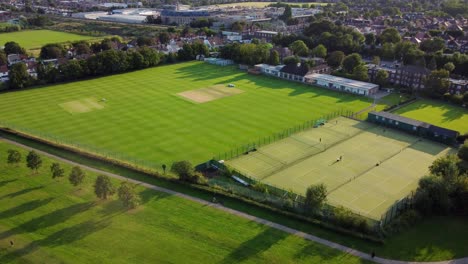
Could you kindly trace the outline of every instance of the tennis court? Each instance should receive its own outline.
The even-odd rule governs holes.
[[[297,193],[304,194],[308,186],[319,183],[324,183],[329,191],[328,202],[335,205],[342,205],[370,218],[377,219],[396,201],[409,194],[417,185],[418,179],[425,175],[428,167],[434,159],[451,151],[449,147],[395,130],[385,129],[374,124],[341,117],[328,122],[323,126],[313,128],[260,148],[255,151],[226,162],[228,165],[248,176],[287,190],[292,190]]]

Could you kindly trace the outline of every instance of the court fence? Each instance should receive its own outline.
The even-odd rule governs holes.
[[[376,234],[381,235],[386,226],[391,223],[394,219],[413,207],[414,194],[413,192],[409,195],[397,201],[381,215],[380,219],[363,212],[353,211],[348,210],[338,205],[327,203],[318,211],[311,210],[307,205],[305,196],[272,184],[263,182],[257,179],[231,168],[222,162],[216,160],[212,160],[206,163],[209,166],[213,166],[220,170],[225,177],[212,178],[207,184],[215,188],[222,188],[228,192],[246,197],[252,200],[303,215],[309,215],[321,220],[326,221],[350,228],[360,232]]]
[[[341,109],[341,110],[329,113],[319,118],[312,120],[307,121],[301,124],[285,129],[281,131],[259,139],[255,141],[233,148],[230,150],[223,153],[219,153],[212,159],[223,160],[228,160],[236,158],[249,152],[254,151],[258,148],[262,146],[267,145],[286,138],[296,133],[304,131],[311,128],[319,126],[329,120],[342,116],[349,118],[357,114],[349,110]]]
[[[414,208],[414,192],[411,192],[409,195],[397,201],[389,208],[387,210],[384,214],[382,214],[380,222],[382,226],[385,226],[389,224],[393,220],[402,214],[409,210]]]
[[[381,234],[381,221],[377,220],[369,215],[362,213],[348,210],[340,206],[337,206],[327,203],[319,210],[315,210],[308,205],[305,196],[269,183],[268,184],[230,168],[222,162],[216,160],[212,160],[204,164],[208,166],[213,167],[221,171],[222,176],[210,179],[208,183],[212,188],[221,188],[230,193],[236,194],[258,202],[288,211],[311,217],[330,223],[336,224],[337,226],[349,228],[362,233]]]

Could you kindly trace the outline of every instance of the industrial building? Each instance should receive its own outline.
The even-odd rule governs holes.
[[[165,9],[161,11],[161,17],[163,24],[169,24],[186,25],[191,23],[192,22],[202,18],[208,18],[210,15],[208,11],[204,10],[173,10]]]

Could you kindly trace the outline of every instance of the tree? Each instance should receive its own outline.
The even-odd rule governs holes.
[[[132,209],[137,207],[140,203],[140,198],[138,194],[136,193],[135,188],[137,186],[126,181],[127,182],[122,182],[120,186],[117,191],[119,199],[123,203],[125,207]]]
[[[444,49],[445,47],[445,42],[442,38],[438,37],[437,37],[423,41],[420,45],[420,49],[428,53],[433,53]]]
[[[170,38],[169,33],[165,32],[160,32],[158,36],[159,42],[162,44],[167,44],[169,42]]]
[[[345,54],[341,51],[335,51],[331,53],[330,53],[327,59],[327,63],[330,67],[335,68],[337,68],[341,66],[345,57]]]
[[[9,75],[9,87],[12,89],[21,89],[26,87],[29,83],[30,77],[27,71],[27,67],[25,63],[21,62],[22,63],[17,63],[12,66],[11,67]]]
[[[154,45],[154,42],[153,38],[145,36],[141,36],[137,38],[137,45],[140,46],[150,46]]]
[[[293,42],[289,47],[293,52],[295,55],[300,56],[307,56],[309,52],[309,49],[305,43],[301,40],[297,40]]]
[[[80,185],[83,181],[85,177],[85,174],[80,167],[76,166],[74,167],[73,167],[70,173],[69,178],[70,183],[74,186],[76,186]]]
[[[429,168],[431,174],[434,175],[442,177],[447,180],[451,180],[458,176],[459,174],[459,168],[458,168],[460,160],[456,155],[448,155],[439,158],[435,160]]]
[[[21,160],[21,153],[19,151],[11,149],[10,149],[6,152],[8,152],[7,163],[10,164],[18,164]]]
[[[108,196],[112,196],[115,192],[115,188],[114,188],[110,179],[108,176],[100,175],[99,175],[96,180],[94,186],[94,191],[97,197],[101,199],[107,199]]]
[[[192,165],[189,161],[180,161],[178,162],[174,162],[171,167],[171,171],[177,175],[178,175],[180,180],[185,181],[191,180],[190,179],[194,173],[194,169]]]
[[[455,69],[455,65],[451,62],[446,62],[448,63],[444,64],[443,68],[449,72],[451,72]]]
[[[79,42],[74,44],[74,48],[77,55],[89,54],[91,53],[91,49],[88,43],[83,41],[84,42]]]
[[[362,59],[360,55],[356,53],[352,53],[344,58],[343,63],[343,69],[348,73],[353,73],[354,69],[358,66],[362,65],[363,63]]]
[[[270,57],[269,58],[269,64],[272,65],[279,65],[280,63],[280,57],[278,51],[274,50],[271,53]]]
[[[387,71],[383,70],[378,70],[375,77],[375,83],[379,85],[381,87],[386,86],[389,75]]]
[[[83,71],[82,66],[78,60],[69,60],[69,61],[65,63],[60,65],[58,70],[61,72],[64,80],[75,80],[80,78],[84,75]]]
[[[286,4],[285,9],[283,13],[280,17],[280,19],[284,21],[285,22],[286,22],[290,19],[292,18],[292,10],[291,6],[287,5]]]
[[[430,96],[438,98],[442,97],[448,90],[449,86],[449,72],[446,70],[442,69],[440,70],[435,70],[430,73],[426,78],[425,82],[425,86]]]
[[[52,163],[51,167],[50,168],[52,174],[52,178],[63,177],[64,173],[64,169],[62,168],[61,167],[59,163]]]
[[[385,43],[397,43],[401,41],[401,37],[397,29],[390,27],[384,30],[379,37],[379,39],[382,44]]]
[[[311,185],[311,186],[307,188],[305,200],[305,204],[308,208],[313,209],[319,209],[323,204],[326,200],[327,194],[327,189],[325,185],[323,184],[318,184],[316,185]]]
[[[166,164],[162,164],[162,168],[165,175],[166,173],[166,168],[167,168]]]
[[[372,64],[376,65],[380,65],[381,61],[379,56],[373,56],[372,60]]]
[[[353,73],[352,74],[354,79],[362,81],[368,81],[369,79],[368,74],[368,70],[366,66],[362,64],[360,64],[353,69]]]
[[[35,170],[36,174],[37,172],[37,171],[42,165],[42,160],[40,156],[34,151],[30,151],[26,158],[27,163],[27,167],[31,169],[31,170]]]
[[[376,41],[376,38],[374,34],[373,33],[369,33],[364,35],[365,39],[366,46],[367,45],[374,45]]]
[[[287,65],[294,64],[296,64],[300,62],[300,59],[296,56],[288,56],[283,59],[283,63]]]
[[[12,54],[26,54],[26,51],[17,43],[12,41],[10,42],[6,42],[4,46],[4,51],[7,55]]]
[[[47,44],[41,48],[40,54],[40,58],[43,59],[55,59],[63,57],[66,53],[66,51],[64,47],[62,45],[58,44]]]
[[[461,146],[458,152],[458,157],[463,160],[467,162],[468,162],[468,140],[465,140],[464,144]]]
[[[313,48],[312,51],[312,55],[316,57],[323,58],[325,58],[327,54],[327,50],[325,46],[321,44],[320,44]]]

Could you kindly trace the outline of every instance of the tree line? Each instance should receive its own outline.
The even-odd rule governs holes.
[[[68,59],[65,63],[59,63],[53,59],[60,59],[68,57],[67,50],[62,44],[49,44],[42,47],[40,54],[40,61],[37,66],[37,79],[33,78],[29,75],[26,63],[16,63],[10,67],[9,80],[8,89],[19,89],[34,85],[51,83],[72,81],[90,77],[94,77],[120,73],[152,67],[165,63],[172,63],[178,61],[193,60],[198,55],[209,56],[209,49],[202,42],[188,43],[184,44],[181,50],[177,53],[171,53],[167,55],[152,48],[144,46],[132,49],[113,49],[113,40],[104,40],[100,43],[95,43],[90,45],[86,42],[77,42],[72,45],[77,57],[81,55],[92,54],[88,58],[82,59]],[[5,54],[19,53],[24,55],[25,51],[16,43],[7,45],[4,50]],[[2,56],[0,52],[0,60],[2,60]]]

